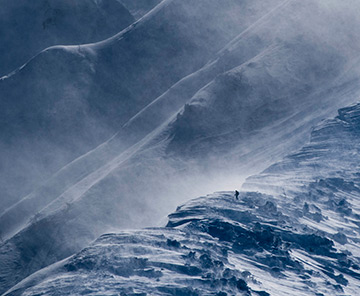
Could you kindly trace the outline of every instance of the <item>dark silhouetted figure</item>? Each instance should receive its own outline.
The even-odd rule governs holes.
[[[235,197],[237,201],[238,199],[239,193],[236,189],[235,191]]]

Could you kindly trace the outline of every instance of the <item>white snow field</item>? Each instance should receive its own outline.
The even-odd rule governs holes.
[[[246,177],[258,173],[308,142],[311,129],[323,119],[334,117],[338,109],[358,101],[360,96],[360,36],[359,1],[321,0],[288,1],[248,0],[165,0],[124,30],[103,41],[84,45],[56,46],[43,50],[20,68],[0,79],[0,181],[2,196],[0,204],[0,293],[5,292],[38,270],[74,254],[102,234],[128,228],[153,227],[178,204],[204,193],[238,188]],[[311,295],[310,286],[320,285],[324,295],[356,295],[356,256],[345,253],[355,264],[340,268],[337,255],[345,248],[356,255],[356,245],[338,246],[338,240],[345,241],[338,227],[351,228],[351,220],[339,219],[344,212],[334,212],[319,200],[305,203],[294,193],[304,190],[316,194],[305,186],[328,186],[332,190],[339,178],[348,178],[340,160],[341,152],[319,158],[320,151],[330,153],[330,148],[325,147],[308,155],[315,155],[308,166],[299,158],[292,156],[286,161],[247,181],[244,188],[258,193],[250,193],[237,204],[224,193],[205,200],[222,208],[241,207],[257,217],[242,224],[241,228],[251,230],[255,221],[270,227],[272,232],[279,231],[285,263],[280,263],[270,247],[263,247],[265,259],[259,256],[258,270],[268,268],[276,279],[255,270],[256,254],[250,256],[247,252],[221,261],[233,271],[247,262],[254,270],[250,270],[264,286],[253,286],[246,276],[235,275],[235,282],[229,283],[226,292],[242,278],[253,291],[266,291],[274,296],[275,282],[282,292],[296,280],[298,295]],[[332,269],[321,269],[320,276],[312,276],[308,283],[305,275],[301,282],[297,263],[291,270],[290,265],[300,260],[313,262],[313,267],[303,263],[303,270],[332,263]],[[234,252],[233,242],[218,241],[202,228],[192,224],[196,234]],[[41,280],[51,273],[48,269],[26,280],[50,289],[51,279]],[[61,281],[57,276],[65,262],[50,268],[61,285],[83,271],[69,270]],[[339,175],[324,183],[309,169],[320,165],[324,168],[322,174],[334,174],[339,170]],[[191,230],[185,227],[174,230],[153,229],[151,233],[174,233],[177,241]],[[304,238],[324,244],[324,253],[305,246],[299,241]],[[223,210],[218,217],[236,226],[237,222]],[[184,279],[184,287],[193,275],[170,269]],[[338,142],[331,138],[340,152],[342,145],[347,156],[346,140]],[[286,165],[290,160],[299,164],[304,171],[294,172],[294,164]],[[344,126],[355,124],[340,117],[335,122],[343,122]],[[265,254],[276,257],[273,267]],[[353,208],[349,215],[356,215],[355,190]],[[339,132],[338,137],[351,137],[351,133]],[[336,242],[333,249],[323,236]],[[285,235],[287,227],[298,227],[296,231],[289,228],[289,239]],[[356,118],[356,114],[345,109],[343,113]],[[204,282],[202,268],[198,277],[200,283]],[[191,290],[179,290],[178,295],[186,295]],[[307,156],[306,152],[312,144],[300,153],[299,157]],[[334,208],[343,206],[343,202],[336,200]],[[334,159],[336,168],[331,168],[329,159]],[[234,230],[233,240],[242,235]],[[265,218],[275,209],[274,218]],[[122,292],[137,294],[137,289]],[[344,233],[349,241],[356,238]],[[103,273],[95,273],[93,281]],[[151,279],[152,287],[156,290],[156,283]],[[166,277],[159,279],[165,286]],[[271,226],[272,219],[279,224]],[[352,202],[349,195],[345,202]],[[344,274],[345,280],[338,273]]]
[[[245,182],[238,201],[231,192],[219,192],[192,200],[177,208],[175,212],[169,215],[166,227],[148,228],[141,230],[127,230],[103,235],[90,245],[74,255],[42,270],[25,279],[3,295],[223,295],[285,295],[358,295],[360,290],[360,247],[359,243],[360,203],[359,153],[360,145],[360,104],[339,110],[338,116],[319,125],[313,130],[309,144]]]

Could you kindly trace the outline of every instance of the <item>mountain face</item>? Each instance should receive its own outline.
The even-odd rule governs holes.
[[[108,174],[114,164],[108,162],[116,157],[121,162],[133,152],[124,151],[134,145],[144,137],[155,129],[159,123],[153,123],[138,135],[139,125],[127,129],[110,149],[109,156],[106,146],[102,152],[89,153],[95,157],[80,156],[114,135],[124,123],[186,75],[190,75],[201,67],[229,41],[272,8],[273,4],[263,1],[243,1],[240,6],[237,1],[228,1],[221,6],[218,1],[165,1],[136,23],[108,40],[94,44],[79,46],[57,46],[44,50],[16,71],[2,78],[0,82],[1,154],[2,161],[1,174],[2,199],[1,230],[2,236],[6,240],[29,225],[33,232],[31,217],[49,206],[56,211],[63,206],[63,193],[70,194],[71,203],[78,199],[75,195],[88,190],[91,183],[96,184],[99,178]],[[8,274],[18,279],[62,257],[70,254],[103,231],[110,224],[101,222],[95,234],[85,229],[83,240],[77,235],[76,244],[48,250],[60,254],[41,259],[30,259],[31,269],[20,268],[22,275]],[[188,94],[180,93],[183,101],[187,99],[210,78],[201,78],[188,90]],[[49,182],[55,185],[50,188],[46,185],[28,194],[58,171]],[[70,165],[70,173],[62,173],[68,169],[68,165],[75,157],[80,157],[80,166]],[[17,239],[16,246],[27,245],[23,240],[27,235],[20,234]],[[173,115],[168,111],[160,117],[160,124]],[[83,189],[79,191],[75,185],[83,180]],[[105,203],[105,207],[110,207],[111,218],[115,208]],[[69,230],[68,224],[64,223],[64,234]],[[75,222],[76,229],[78,219],[68,219],[70,223]],[[34,241],[30,243],[42,244],[42,239]],[[54,220],[50,218],[49,223],[53,225]],[[53,228],[49,226],[48,231],[52,233]],[[86,220],[85,225],[93,225]],[[183,105],[180,101],[177,109]],[[148,180],[143,180],[142,184],[146,184]],[[20,181],[23,186],[16,186]],[[14,252],[15,257],[21,253]],[[59,242],[55,236],[54,241]]]
[[[338,200],[345,189],[356,196],[356,179],[340,163],[340,156],[349,159],[348,166],[356,167],[356,135],[358,106],[342,109],[336,119],[318,127],[312,134],[311,143],[298,153],[279,161],[305,144],[313,127],[325,118],[334,117],[338,109],[359,101],[359,55],[360,43],[358,11],[360,7],[359,1],[289,1],[241,0],[211,1],[165,0],[118,34],[100,42],[82,45],[56,46],[44,49],[23,66],[0,79],[0,180],[2,196],[0,203],[0,261],[5,262],[0,269],[0,292],[28,289],[26,293],[52,293],[50,281],[41,282],[44,277],[53,274],[59,291],[77,291],[74,286],[62,289],[61,271],[78,283],[78,275],[87,280],[88,272],[95,276],[88,283],[97,281],[102,266],[91,263],[101,253],[107,255],[101,238],[90,253],[89,271],[77,255],[19,283],[37,271],[76,253],[102,234],[123,229],[158,225],[158,221],[178,204],[207,192],[238,187],[246,177],[256,174],[244,184],[244,192],[234,215],[230,212],[235,203],[228,193],[215,194],[210,200],[200,199],[190,211],[172,213],[168,227],[127,233],[124,240],[131,240],[137,235],[150,236],[150,250],[158,243],[160,256],[169,250],[177,251],[189,237],[199,270],[194,273],[166,265],[169,278],[152,275],[139,292],[129,280],[129,289],[120,292],[134,294],[149,291],[181,295],[206,294],[216,281],[225,282],[216,289],[229,294],[231,289],[260,295],[277,294],[273,285],[279,282],[279,289],[284,296],[292,280],[285,280],[289,271],[298,284],[290,294],[315,292],[318,283],[323,295],[354,294],[357,286],[357,261],[353,245],[338,246],[338,240],[345,241],[340,228],[351,229],[353,221],[341,220],[342,208],[356,223],[356,201]],[[200,258],[205,252],[231,270],[230,276],[215,275],[215,282],[205,280],[207,272]],[[205,209],[202,218],[217,209],[217,215],[188,225],[184,223],[202,204]],[[119,1],[131,12],[150,9],[142,2]],[[248,271],[261,279],[259,285],[249,280],[248,273],[237,273],[246,261],[252,262]],[[143,275],[162,262],[129,270],[129,275]],[[319,198],[313,201],[305,199],[323,191],[336,199],[330,202]],[[222,253],[211,250],[214,246],[242,255],[230,260]],[[212,246],[197,254],[198,237],[203,237]],[[94,282],[94,287],[78,293],[102,294]],[[152,278],[159,279],[163,288],[157,290]],[[251,242],[248,250],[240,241],[245,238]],[[308,247],[303,241],[315,240],[315,246]],[[344,253],[351,262],[341,266]],[[309,269],[310,280],[299,275]],[[115,244],[120,235],[107,236]],[[166,246],[156,237],[166,235]],[[248,221],[242,212],[245,208],[251,215]],[[131,246],[124,254],[138,252]],[[120,255],[109,262],[123,262]],[[174,286],[168,286],[170,277],[174,279]],[[127,276],[127,271],[119,271],[119,276]],[[273,277],[259,271],[265,268]],[[175,222],[182,214],[184,222]],[[267,253],[259,257],[255,250]],[[301,260],[315,263],[310,267]],[[217,224],[219,220],[232,224]],[[154,253],[146,251],[150,259]],[[74,267],[67,260],[75,260]],[[187,285],[195,288],[182,290]]]
[[[337,117],[323,122],[312,131],[310,142],[301,149],[273,165],[260,174],[251,177],[245,182],[238,201],[231,192],[219,192],[192,200],[181,206],[173,213],[169,215],[166,227],[151,228],[103,235],[88,247],[70,257],[32,275],[10,290],[6,295],[77,295],[88,294],[93,295],[117,293],[123,295],[318,295],[356,295],[360,288],[359,234],[360,212],[358,197],[360,190],[360,180],[357,170],[359,161],[360,137],[360,103],[340,110]]]
[[[90,43],[100,41],[117,33],[132,23],[134,19],[127,9],[118,1],[114,0],[99,1],[89,0],[78,0],[72,1],[66,0],[58,1],[60,0],[11,1],[1,0],[0,25],[0,36],[1,40],[0,51],[0,77],[7,74],[24,64],[31,58],[44,49],[50,46],[60,44],[65,45]]]

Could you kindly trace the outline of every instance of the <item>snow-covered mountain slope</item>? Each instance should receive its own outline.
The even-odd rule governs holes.
[[[300,150],[259,174],[248,179],[245,183],[237,201],[231,192],[219,192],[189,201],[169,216],[167,227],[154,228],[103,235],[88,247],[71,257],[36,273],[12,288],[6,295],[112,295],[116,293],[122,295],[318,295],[358,295],[360,288],[360,251],[359,244],[360,202],[360,180],[358,172],[360,141],[360,103],[340,110],[338,116],[319,125],[312,131],[310,142]]]
[[[0,82],[1,154],[3,166],[1,170],[1,185],[6,201],[10,201],[5,207],[16,201],[67,163],[110,138],[119,128],[144,107],[166,91],[176,82],[197,70],[209,61],[224,45],[258,19],[280,1],[243,1],[227,0],[221,4],[217,1],[164,1],[148,14],[126,30],[103,42],[88,45],[74,46],[57,46],[44,50],[15,72],[3,78]],[[22,190],[17,186],[8,186],[19,180],[23,182]]]
[[[351,29],[358,22],[354,7],[360,4],[351,2],[287,1],[275,7],[255,22],[221,50],[213,60],[197,71],[184,78],[127,122],[118,134],[102,145],[66,166],[41,187],[2,214],[0,218],[0,225],[3,237],[8,240],[1,248],[9,262],[23,262],[4,271],[3,283],[9,287],[34,271],[58,260],[70,255],[104,232],[116,228],[152,225],[175,205],[191,196],[214,190],[226,183],[233,185],[241,179],[266,167],[306,141],[310,127],[321,119],[334,113],[336,109],[359,98],[358,56],[359,38]],[[133,28],[101,44],[88,46],[95,50],[103,50],[108,45],[123,41],[134,30],[141,30],[143,22],[147,22],[174,3],[165,1]],[[200,88],[202,88],[178,115],[177,110]],[[29,249],[38,251],[28,254]],[[334,32],[342,32],[334,37]]]
[[[240,49],[250,52],[253,47],[252,39],[259,39],[258,35],[268,38],[267,28],[272,19],[265,19],[264,27],[256,28],[254,35],[241,39],[236,46],[226,47],[226,54],[218,60],[183,80],[143,110],[127,123],[124,129],[115,137],[91,153],[81,158],[79,166],[72,164],[64,169],[71,181],[67,184],[60,182],[63,192],[80,180],[85,174],[89,174],[123,152],[127,148],[152,131],[169,117],[171,113],[175,114],[187,97],[180,98],[184,88],[193,88],[189,85],[194,81],[207,81],[203,76],[216,76],[216,70],[208,68],[220,68],[236,58],[240,65],[221,75],[200,91],[166,132],[172,139],[166,150],[171,154],[177,150],[184,154],[191,149],[195,156],[209,154],[210,150],[231,152],[235,150],[239,154],[253,153],[257,150],[272,147],[264,147],[269,140],[284,145],[280,149],[273,149],[272,153],[280,155],[299,142],[290,138],[304,139],[298,131],[306,132],[313,123],[332,112],[342,105],[350,102],[357,98],[357,69],[349,71],[349,65],[355,62],[353,57],[345,59],[343,51],[339,53],[331,47],[324,47],[323,43],[329,39],[322,29],[323,41],[318,35],[314,42],[312,37],[298,39],[296,35],[286,40],[279,40],[279,36],[264,43],[263,51],[254,56],[247,54],[239,54]],[[48,194],[40,193],[49,203],[54,199]],[[56,192],[53,198],[60,194],[51,180],[51,190]],[[281,16],[286,17],[290,8],[281,12]],[[322,106],[321,110],[316,111],[315,106]],[[314,74],[300,76],[309,71]],[[278,20],[279,15],[275,14],[271,16]],[[332,32],[335,28],[329,28],[327,32]],[[24,201],[35,199],[30,196]],[[298,13],[305,13],[307,7]],[[252,150],[253,142],[258,142]],[[26,204],[25,209],[32,211]],[[334,45],[340,46],[337,40]],[[265,31],[260,34],[259,29]],[[36,199],[40,198],[38,193]],[[343,26],[340,21],[339,26]]]
[[[37,0],[29,1],[23,0],[13,1],[1,0],[0,23],[0,76],[6,75],[17,68],[22,65],[39,52],[47,47],[58,44],[80,44],[100,41],[104,39],[108,38],[117,33],[132,23],[134,19],[127,9],[117,0],[103,0],[99,1],[91,0]]]

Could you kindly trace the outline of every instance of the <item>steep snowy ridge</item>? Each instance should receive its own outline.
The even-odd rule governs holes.
[[[29,277],[10,290],[6,295],[78,295],[85,293],[91,295],[112,295],[116,293],[123,295],[317,295],[357,295],[360,288],[360,249],[359,245],[360,205],[360,180],[358,172],[360,141],[360,104],[339,110],[338,116],[317,126],[312,133],[310,143],[300,150],[256,176],[249,178],[244,185],[238,200],[229,192],[221,192],[189,201],[171,214],[166,228],[154,228],[103,235],[91,245],[75,255]]]

